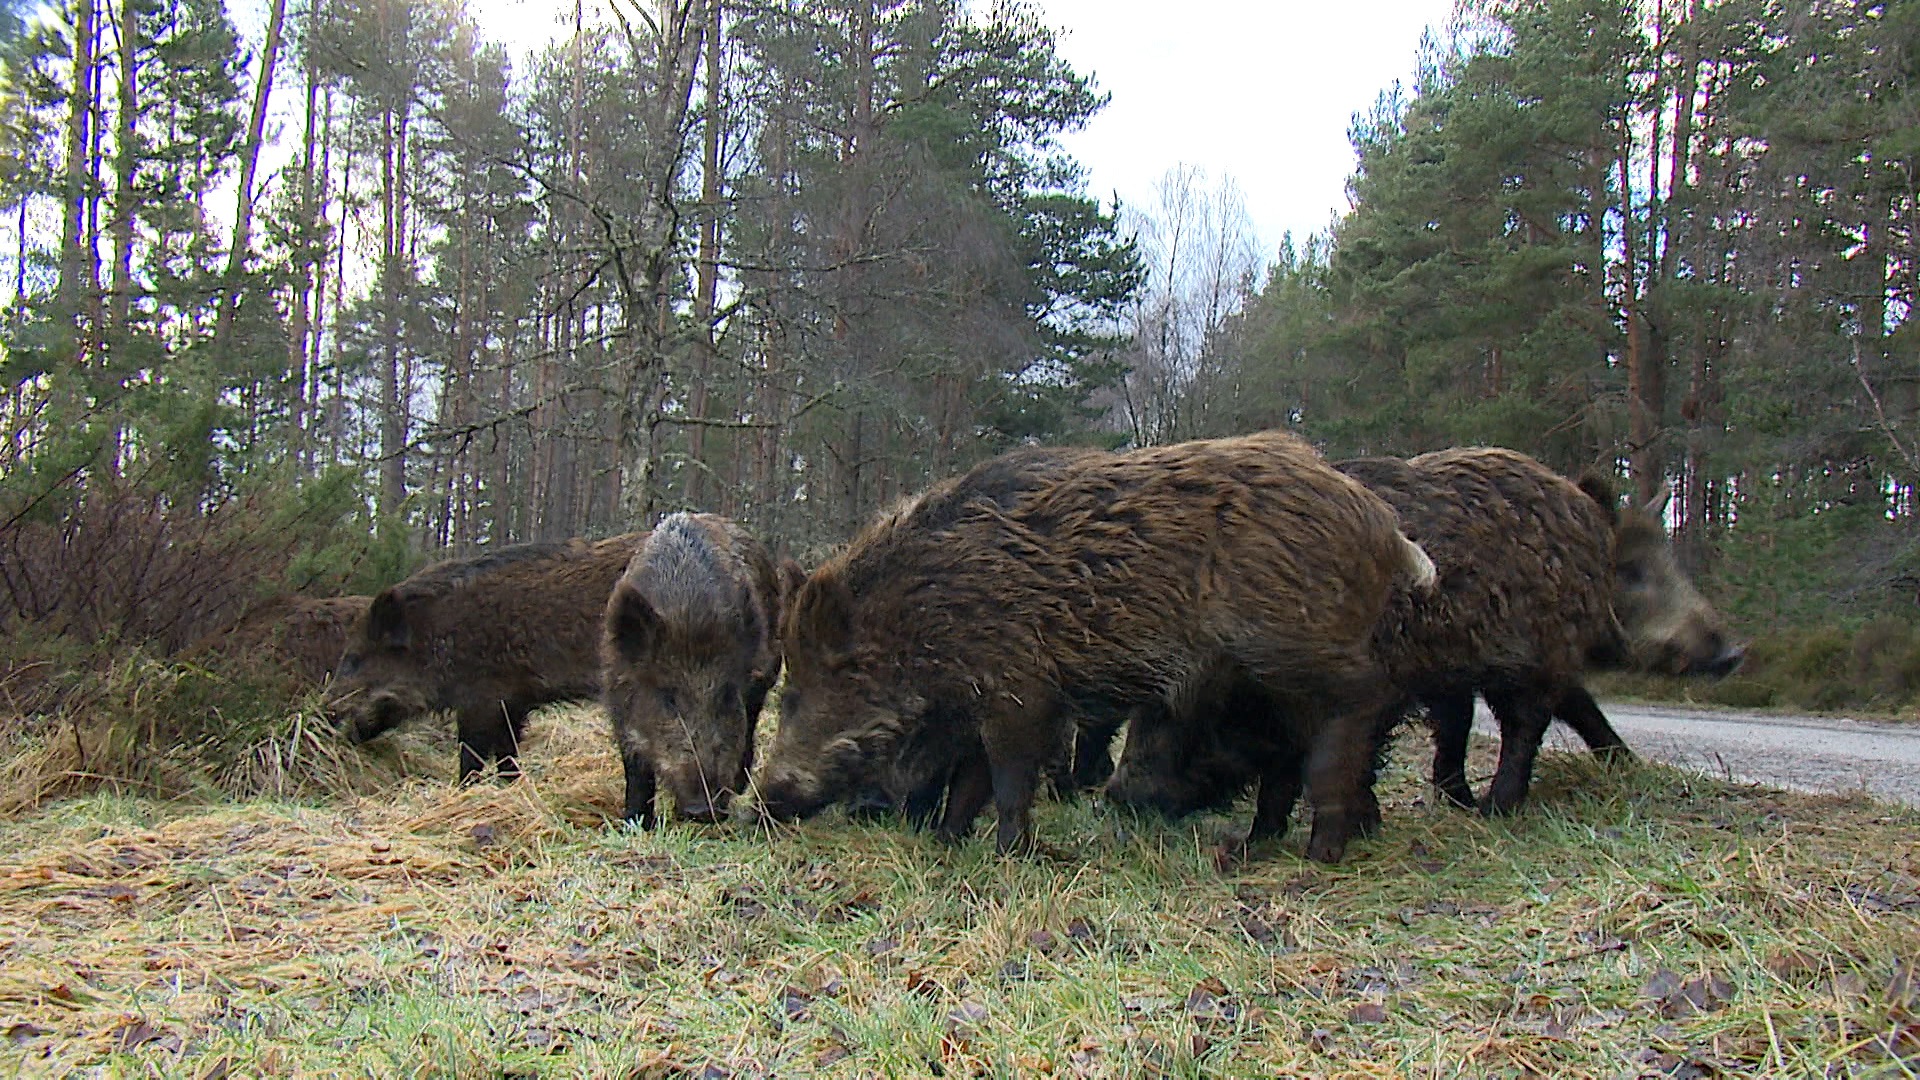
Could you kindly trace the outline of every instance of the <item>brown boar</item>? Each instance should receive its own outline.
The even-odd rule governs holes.
[[[1373,718],[1390,689],[1371,632],[1394,590],[1431,582],[1432,564],[1398,529],[1390,509],[1289,435],[1269,433],[1120,454],[1078,453],[1051,478],[1007,507],[988,498],[924,498],[874,524],[808,578],[783,623],[788,670],[779,730],[757,783],[764,811],[777,819],[804,816],[876,777],[895,793],[947,789],[940,835],[957,840],[991,798],[998,814],[997,845],[1006,852],[1030,842],[1029,813],[1041,767],[1065,750],[1072,730],[1071,703],[1092,700],[1129,708],[1161,703],[1174,710],[1217,670],[1234,666],[1278,699],[1308,734],[1307,784],[1315,809],[1311,857],[1336,862],[1342,855],[1361,799]]]
[[[215,658],[242,658],[250,664],[270,664],[289,675],[293,689],[301,691],[317,688],[327,683],[346,646],[350,630],[369,605],[372,597],[352,596],[321,598],[294,595],[273,598],[250,609],[234,626],[201,639],[182,653],[180,658],[194,662]]]
[[[1430,552],[1440,573],[1438,590],[1396,599],[1381,627],[1382,652],[1405,698],[1381,717],[1381,741],[1415,699],[1426,705],[1435,740],[1434,783],[1450,801],[1473,806],[1464,771],[1474,694],[1484,694],[1502,729],[1502,756],[1483,808],[1490,813],[1510,812],[1524,800],[1538,746],[1551,719],[1563,719],[1596,751],[1631,756],[1579,680],[1591,655],[1624,648],[1645,664],[1662,664],[1670,670],[1723,671],[1738,659],[1711,609],[1678,571],[1661,531],[1643,515],[1615,515],[1610,493],[1575,485],[1523,455],[1494,448],[1441,451],[1413,459],[1361,459],[1336,465],[1393,504],[1408,535]],[[1123,784],[1109,787],[1119,801],[1179,803],[1158,789],[1173,784],[1174,759],[1139,760],[1128,770],[1134,739],[1130,734]],[[1280,762],[1223,763],[1203,753],[1188,751],[1211,770],[1179,777],[1180,792],[1205,791],[1222,800],[1244,788],[1250,770],[1283,768]],[[1217,710],[1219,730],[1204,739],[1260,757],[1262,744],[1255,733],[1279,722],[1242,700],[1238,708]],[[1636,600],[1635,582],[1653,581]],[[1143,739],[1143,756],[1156,744]]]
[[[665,518],[638,549],[607,601],[601,651],[605,700],[625,775],[626,819],[652,826],[656,785],[663,780],[684,819],[711,822],[723,815],[733,794],[743,789],[752,763],[756,722],[781,666],[777,634],[782,576],[764,548],[735,523],[715,515],[679,513]]]
[[[599,643],[607,597],[645,534],[630,534],[604,540],[516,545],[431,566],[376,595],[354,628],[336,676],[332,710],[351,741],[364,743],[417,714],[453,710],[460,747],[460,781],[469,782],[492,760],[503,780],[518,777],[517,751],[529,712],[543,704],[594,699],[600,694]]]

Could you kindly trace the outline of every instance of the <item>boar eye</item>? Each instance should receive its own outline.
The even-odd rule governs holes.
[[[1645,575],[1644,569],[1636,565],[1627,565],[1619,568],[1618,573],[1619,580],[1622,585],[1629,588],[1638,588],[1644,583]]]
[[[351,675],[357,672],[362,665],[362,658],[357,654],[349,654],[342,659],[339,669],[340,675]]]
[[[659,699],[663,709],[670,712],[678,711],[677,694],[673,688],[661,688],[658,692]]]

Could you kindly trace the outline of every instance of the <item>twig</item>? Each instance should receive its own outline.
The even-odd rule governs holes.
[[[1893,424],[1886,415],[1881,400],[1869,382],[1859,344],[1859,340],[1856,336],[1852,342],[1852,356],[1857,378],[1871,401],[1881,427],[1891,443],[1911,471],[1920,474],[1920,459],[1902,443]]]

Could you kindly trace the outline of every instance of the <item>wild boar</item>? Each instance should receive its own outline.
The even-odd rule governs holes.
[[[503,781],[519,776],[517,753],[528,713],[543,704],[596,699],[600,693],[599,644],[607,598],[645,534],[633,533],[604,540],[512,545],[477,556],[438,563],[377,594],[353,629],[336,675],[332,710],[351,742],[366,742],[412,716],[447,709],[456,714],[461,783],[470,782],[493,760]]]
[[[606,602],[601,652],[605,700],[625,775],[626,819],[652,826],[657,782],[664,781],[681,818],[710,823],[723,815],[733,794],[743,789],[753,760],[755,727],[766,698],[780,671],[778,624],[782,576],[763,546],[732,521],[714,515],[678,513],[663,519],[635,554]]]
[[[1396,597],[1380,627],[1381,652],[1403,697],[1380,717],[1380,743],[1416,700],[1426,705],[1435,740],[1434,783],[1447,798],[1461,805],[1474,805],[1463,769],[1475,693],[1484,694],[1502,729],[1501,759],[1482,810],[1507,813],[1523,802],[1540,742],[1552,718],[1566,720],[1595,750],[1631,756],[1579,680],[1591,657],[1613,652],[1671,671],[1724,672],[1739,660],[1716,615],[1679,572],[1658,526],[1643,514],[1616,514],[1610,493],[1587,482],[1579,487],[1524,455],[1498,449],[1456,449],[1411,459],[1361,459],[1336,465],[1393,504],[1407,533],[1432,554],[1440,576],[1434,592]],[[1149,738],[1135,756],[1133,735],[1109,792],[1118,800],[1180,807],[1178,793],[1203,790],[1216,802],[1238,792],[1254,770],[1280,770],[1282,761],[1230,763],[1189,751],[1204,771],[1159,756]],[[1263,743],[1253,734],[1281,722],[1242,701],[1238,708],[1199,709],[1219,728],[1202,741],[1260,757]]]
[[[347,644],[349,631],[371,603],[371,596],[346,596],[323,598],[291,595],[273,598],[250,609],[234,626],[201,639],[182,653],[180,658],[191,661],[239,659],[250,665],[269,664],[285,672],[298,692],[320,687],[329,680]]]
[[[1391,690],[1373,646],[1372,630],[1394,591],[1431,585],[1432,563],[1398,528],[1390,508],[1290,436],[1275,432],[1117,454],[1082,453],[1009,507],[988,498],[923,499],[877,522],[807,578],[782,625],[788,669],[778,732],[757,783],[764,812],[778,819],[804,816],[876,777],[895,793],[947,789],[940,835],[959,839],[990,798],[996,806],[998,848],[1011,852],[1030,843],[1029,812],[1042,766],[1066,750],[1072,731],[1071,702],[1093,700],[1128,708],[1163,702],[1175,709],[1216,670],[1234,665],[1284,704],[1308,736],[1307,787],[1316,811],[1309,855],[1326,862],[1341,859],[1363,794],[1373,718]]]

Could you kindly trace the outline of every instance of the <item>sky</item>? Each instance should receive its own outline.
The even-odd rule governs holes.
[[[1087,168],[1090,191],[1140,208],[1155,205],[1155,184],[1174,166],[1184,164],[1205,170],[1210,187],[1230,176],[1243,192],[1262,249],[1270,258],[1287,231],[1302,239],[1347,209],[1344,184],[1355,163],[1346,132],[1354,113],[1370,108],[1381,91],[1412,76],[1422,31],[1446,23],[1451,0],[1029,0],[1059,33],[1058,49],[1076,71],[1091,75],[1112,100],[1085,130],[1064,136],[1063,146]],[[571,0],[467,0],[486,37],[507,43],[518,62],[570,23]],[[257,42],[263,22],[264,3],[235,4],[243,31]]]
[[[1078,72],[1092,75],[1112,100],[1085,130],[1066,136],[1062,144],[1088,169],[1090,190],[1135,206],[1153,206],[1156,182],[1179,163],[1203,168],[1212,184],[1230,175],[1242,189],[1263,250],[1271,255],[1289,229],[1299,238],[1325,227],[1334,213],[1346,210],[1344,183],[1354,164],[1346,133],[1353,113],[1370,108],[1380,91],[1412,75],[1422,29],[1445,24],[1452,0],[1032,0],[1047,23],[1060,31],[1059,51]],[[486,35],[509,42],[517,54],[548,37],[573,5],[549,0],[468,0]]]
[[[1263,249],[1271,254],[1289,229],[1299,238],[1325,227],[1334,213],[1347,210],[1344,184],[1355,163],[1346,132],[1354,113],[1368,109],[1395,80],[1410,81],[1423,28],[1444,26],[1452,7],[1450,0],[1182,0],[1170,3],[1124,0],[1036,0],[1047,22],[1061,31],[1059,51],[1077,71],[1093,74],[1112,100],[1087,128],[1062,142],[1089,169],[1091,189],[1137,206],[1152,206],[1155,183],[1178,163],[1201,167],[1213,182],[1230,175],[1243,191]]]

